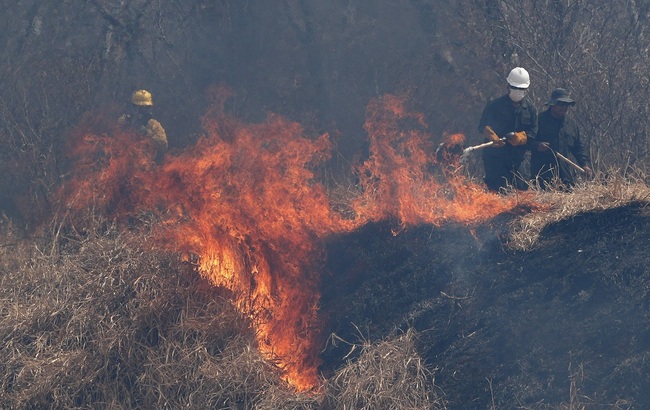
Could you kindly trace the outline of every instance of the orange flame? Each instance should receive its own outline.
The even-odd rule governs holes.
[[[198,255],[198,270],[216,285],[231,289],[237,307],[251,318],[256,328],[260,350],[283,370],[287,381],[302,391],[318,385],[317,365],[322,330],[318,316],[320,271],[324,258],[323,240],[331,234],[350,231],[372,220],[397,219],[401,226],[425,223],[440,224],[448,219],[468,223],[487,219],[514,206],[514,200],[497,196],[453,173],[453,167],[436,160],[422,115],[407,112],[403,98],[388,95],[369,104],[365,126],[371,142],[371,156],[357,169],[363,193],[350,204],[356,213],[355,220],[345,219],[331,209],[324,187],[316,181],[313,169],[329,158],[332,147],[327,133],[316,138],[306,138],[301,126],[273,114],[262,124],[245,124],[223,113],[229,93],[216,87],[209,92],[213,102],[202,120],[204,134],[195,145],[176,155],[169,154],[161,166],[154,165],[151,147],[133,132],[115,131],[104,133],[77,130],[71,151],[76,175],[61,191],[74,210],[92,205],[118,216],[134,215],[140,212],[157,212],[165,222],[159,228],[159,243],[169,249]],[[448,145],[462,144],[462,134],[445,136]]]
[[[451,157],[445,154],[440,162],[433,153],[435,147],[427,133],[422,114],[410,113],[406,110],[404,98],[388,95],[370,103],[365,128],[369,135],[371,150],[370,158],[360,168],[361,183],[365,188],[365,195],[354,202],[358,212],[373,220],[396,218],[403,226],[425,223],[439,224],[445,221],[454,221],[469,223],[486,220],[517,205],[517,199],[500,197],[486,191],[480,186],[469,181],[459,173],[453,174],[455,163],[446,163]],[[446,135],[443,143],[451,148],[462,143],[464,138],[461,134]]]

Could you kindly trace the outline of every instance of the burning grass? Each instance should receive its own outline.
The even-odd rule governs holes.
[[[8,228],[2,234],[0,292],[3,305],[0,320],[0,334],[3,339],[0,408],[72,408],[104,406],[114,408],[169,408],[192,407],[229,409],[253,407],[269,391],[281,388],[276,369],[263,359],[255,347],[254,336],[249,326],[224,295],[197,275],[174,255],[144,251],[147,235],[120,232],[112,225],[98,224],[91,232],[51,232],[36,243],[19,241]]]
[[[421,115],[407,113],[402,99],[387,97],[370,104],[366,126],[371,142],[371,157],[355,170],[356,181],[329,189],[317,182],[314,170],[322,165],[332,147],[327,135],[308,139],[300,126],[273,115],[263,124],[246,124],[225,115],[218,103],[204,118],[205,135],[193,148],[169,157],[160,165],[153,164],[134,134],[96,135],[81,128],[75,140],[76,173],[60,193],[75,223],[79,226],[88,207],[126,224],[145,214],[160,221],[148,233],[90,218],[82,231],[56,224],[38,240],[20,241],[7,226],[1,234],[2,269],[0,297],[4,303],[0,325],[5,361],[0,383],[3,407],[84,407],[102,405],[111,407],[314,408],[322,405],[338,408],[444,408],[434,391],[431,377],[412,346],[413,333],[376,344],[363,345],[361,357],[340,369],[332,379],[323,382],[318,375],[321,323],[318,314],[320,275],[325,237],[351,231],[371,221],[396,220],[400,226],[453,222],[479,223],[522,204],[517,195],[495,196],[431,158],[432,147]],[[601,209],[648,198],[648,187],[615,177],[578,187],[572,192],[538,192],[536,200],[547,208],[522,217],[512,224],[510,247],[530,250],[545,225],[586,210]],[[180,253],[193,255],[192,263],[181,260]],[[412,124],[411,129],[402,132],[401,124]],[[145,229],[147,220],[136,224]]]
[[[194,266],[173,253],[148,250],[149,234],[121,229],[104,221],[94,220],[89,228],[78,231],[58,225],[36,240],[23,240],[5,219],[0,229],[0,298],[2,302],[0,329],[2,363],[0,367],[0,408],[123,408],[316,409],[326,402],[341,408],[375,408],[372,403],[383,403],[389,408],[439,408],[431,391],[434,383],[414,350],[412,332],[394,340],[366,346],[359,361],[343,367],[332,381],[324,383],[320,393],[300,393],[281,380],[279,368],[258,350],[256,338],[248,320],[234,307],[229,294],[200,277]]]
[[[371,409],[375,408],[426,409],[445,409],[445,403],[434,385],[431,370],[425,366],[415,347],[416,335],[412,330],[392,339],[360,345],[361,354],[337,370],[331,378],[323,380],[319,392],[297,392],[282,379],[279,367],[258,349],[258,340],[249,320],[233,305],[231,293],[201,277],[192,263],[186,262],[176,253],[151,250],[151,233],[116,226],[99,218],[87,218],[84,229],[77,230],[62,224],[54,225],[37,239],[23,240],[5,219],[0,228],[0,328],[2,363],[0,367],[0,408],[75,408],[88,407],[135,408],[183,407],[233,409],[305,409],[328,408]],[[538,192],[537,199],[548,207],[523,216],[513,223],[509,246],[518,249],[531,249],[544,226],[582,212],[611,208],[650,198],[650,189],[642,180],[612,176],[581,185],[570,193],[560,191]]]
[[[650,203],[650,186],[645,182],[647,178],[642,175],[623,177],[620,172],[614,172],[593,180],[579,184],[571,191],[556,189],[536,192],[536,202],[541,205],[540,209],[534,212],[526,214],[511,223],[508,244],[511,249],[527,251],[533,248],[537,243],[540,234],[545,227],[555,222],[566,219],[583,212],[596,211],[619,207],[634,202]]]
[[[162,222],[155,226],[157,235],[149,239],[157,248],[194,255],[200,273],[215,286],[227,288],[241,313],[251,319],[260,349],[267,359],[279,361],[286,380],[299,389],[308,390],[318,386],[319,346],[322,328],[318,310],[324,243],[328,237],[353,231],[370,222],[395,219],[401,228],[425,223],[437,225],[451,221],[474,224],[519,205],[516,198],[494,195],[455,173],[455,167],[439,161],[422,115],[408,111],[405,97],[385,96],[369,103],[365,125],[370,140],[369,157],[349,171],[355,181],[344,190],[356,194],[346,202],[335,196],[328,196],[328,189],[320,182],[316,171],[325,165],[331,156],[332,144],[328,134],[308,137],[300,124],[272,114],[262,123],[248,124],[228,114],[224,108],[231,92],[218,86],[209,92],[211,103],[202,119],[204,133],[195,145],[166,156],[161,164],[154,163],[148,144],[134,131],[98,126],[102,118],[89,117],[70,133],[70,177],[57,193],[57,200],[70,211],[73,220],[92,206],[103,215],[123,221],[145,214],[154,215]],[[464,137],[459,134],[446,139],[457,144]]]

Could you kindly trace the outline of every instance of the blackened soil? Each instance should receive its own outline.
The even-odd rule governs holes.
[[[441,227],[421,226],[394,234],[389,224],[372,225],[352,234],[333,239],[328,248],[328,277],[324,279],[322,307],[329,321],[329,330],[348,342],[377,341],[413,327],[420,332],[420,351],[435,372],[437,385],[443,390],[451,409],[519,408],[553,408],[576,400],[590,408],[650,408],[650,253],[650,206],[638,203],[604,211],[581,214],[546,227],[535,250],[524,252],[506,251],[499,239],[509,216],[502,216],[481,227],[445,226]],[[323,372],[327,374],[347,360],[355,360],[348,345],[340,342],[328,344],[323,356]]]

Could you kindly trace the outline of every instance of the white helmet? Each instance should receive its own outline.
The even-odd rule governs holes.
[[[516,67],[511,70],[507,78],[508,85],[518,88],[528,88],[530,84],[530,80],[528,72],[524,68],[520,67]]]

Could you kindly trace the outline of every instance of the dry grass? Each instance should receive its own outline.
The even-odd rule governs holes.
[[[559,189],[553,189],[546,191],[537,191],[536,199],[543,209],[525,215],[513,221],[509,229],[508,247],[517,250],[530,250],[536,245],[540,234],[544,227],[555,222],[567,219],[579,213],[591,211],[598,211],[618,207],[637,202],[650,203],[650,186],[645,182],[646,178],[642,175],[623,177],[619,172],[614,172],[606,176],[579,184],[570,191]]]
[[[351,204],[354,200],[362,195],[363,191],[362,187],[354,182],[350,179],[343,179],[345,180],[338,181],[332,180],[326,187],[331,209],[339,214],[344,218],[353,219],[357,216]]]
[[[55,224],[39,238],[23,239],[5,218],[0,221],[0,354],[0,408],[113,408],[321,409],[445,409],[444,400],[434,386],[433,377],[416,351],[415,334],[411,331],[389,340],[360,345],[361,355],[341,368],[323,386],[319,393],[297,393],[281,381],[277,368],[259,354],[248,322],[232,307],[227,294],[202,280],[191,265],[183,262],[178,255],[148,250],[146,233],[120,229],[105,221],[89,218],[83,231]],[[547,209],[525,215],[512,224],[509,246],[514,249],[532,249],[545,226],[583,212],[618,207],[634,202],[650,202],[650,189],[643,179],[615,175],[579,185],[571,192],[556,190],[537,192],[537,199]],[[580,408],[586,400],[577,394],[566,408]]]
[[[260,355],[248,322],[232,307],[227,294],[202,280],[191,265],[182,261],[177,255],[147,249],[148,233],[122,229],[104,221],[89,217],[82,231],[55,224],[39,238],[23,239],[6,219],[0,220],[0,355],[0,408],[109,408],[322,409],[443,409],[446,405],[433,383],[433,377],[416,351],[415,334],[411,331],[390,340],[358,346],[362,353],[337,371],[324,385],[320,393],[297,393],[283,382],[276,367]],[[581,212],[604,209],[650,200],[650,189],[641,178],[624,178],[616,175],[577,186],[572,192],[554,190],[536,193],[546,210],[525,215],[512,224],[509,246],[515,249],[531,249],[545,226]],[[573,400],[568,408],[580,408],[581,402]]]
[[[233,308],[226,294],[202,280],[190,266],[176,255],[146,250],[147,234],[120,229],[111,224],[90,218],[90,227],[80,232],[57,225],[37,240],[21,238],[5,219],[0,226],[0,332],[2,361],[0,365],[0,408],[98,408],[127,409],[144,408],[283,409],[442,408],[432,392],[432,379],[414,349],[412,332],[394,340],[366,346],[360,359],[343,367],[332,381],[326,382],[320,393],[297,393],[282,381],[276,367],[260,355],[248,322]]]
[[[324,403],[326,408],[355,410],[394,409],[446,409],[444,400],[437,395],[431,372],[425,366],[415,347],[416,338],[413,330],[393,339],[373,344],[364,344],[359,358],[342,368],[328,381]]]
[[[0,367],[0,408],[210,408],[229,409],[252,408],[270,392],[284,388],[274,367],[262,358],[255,347],[253,334],[246,322],[219,291],[203,281],[175,255],[145,251],[141,245],[147,241],[146,235],[118,231],[114,225],[104,225],[102,229],[80,233],[56,231],[35,243],[20,240],[5,226],[0,245],[0,298],[2,302],[0,329],[2,363]]]

